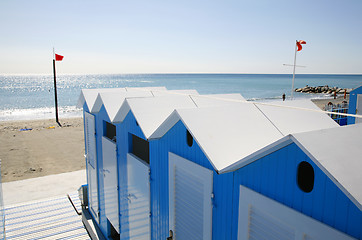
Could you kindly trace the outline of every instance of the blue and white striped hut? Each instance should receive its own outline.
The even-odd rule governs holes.
[[[166,239],[172,231],[173,239],[243,239],[263,237],[281,239],[285,236],[309,239],[319,239],[323,238],[346,239],[361,238],[361,210],[360,199],[354,195],[358,190],[359,176],[354,172],[344,181],[341,173],[333,171],[337,157],[327,165],[322,155],[311,148],[322,149],[329,141],[322,142],[315,137],[335,131],[346,137],[352,131],[358,133],[359,129],[347,131],[323,113],[317,112],[317,108],[309,101],[297,101],[278,103],[253,104],[246,102],[239,94],[231,95],[205,96],[190,92],[186,95],[172,94],[161,89],[152,91],[152,96],[126,97],[117,103],[117,107],[109,107],[106,99],[113,106],[109,93],[100,93],[96,101],[100,110],[89,114],[95,116],[96,146],[96,176],[92,182],[88,176],[89,190],[97,183],[97,194],[89,193],[90,209],[93,201],[98,203],[98,215],[90,210],[95,221],[107,239]],[[359,154],[356,145],[351,144],[350,159]],[[353,179],[352,189],[343,184]],[[291,219],[299,219],[303,225],[294,224]],[[85,107],[85,123],[88,114]],[[86,147],[90,137],[86,135]],[[283,214],[272,213],[273,209]],[[330,148],[335,149],[333,140]],[[343,226],[340,219],[346,219]],[[352,165],[352,169],[362,169]],[[348,150],[342,149],[340,153]],[[342,203],[344,207],[338,208]]]

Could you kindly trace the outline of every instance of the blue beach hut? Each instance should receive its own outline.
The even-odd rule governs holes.
[[[319,239],[330,236],[340,239],[360,238],[361,216],[357,184],[348,185],[350,181],[361,182],[354,171],[350,177],[343,177],[346,172],[336,170],[337,157],[326,164],[324,158],[328,157],[325,150],[322,154],[314,149],[326,149],[330,135],[349,136],[352,131],[357,133],[360,129],[345,130],[325,114],[304,109],[317,110],[310,101],[294,101],[274,103],[248,103],[239,94],[206,96],[193,93],[179,93],[162,90],[152,92],[152,96],[126,97],[117,102],[117,106],[107,107],[107,99],[114,99],[108,92],[97,95],[95,113],[97,138],[101,137],[103,141],[97,141],[96,156],[99,186],[97,196],[100,203],[100,215],[97,222],[107,239],[166,239],[172,230],[173,239],[247,239],[256,232],[270,239],[273,229],[279,229],[276,236],[297,236],[304,234],[304,239]],[[299,186],[299,175],[311,168],[302,161],[311,164],[313,171],[313,190],[308,186]],[[290,226],[289,220],[269,211],[280,208],[283,214],[300,220],[308,227]],[[350,146],[348,159],[361,155],[354,144],[346,141],[345,145]],[[359,168],[358,161],[346,161],[351,171]],[[260,220],[273,228],[269,229],[258,224]],[[351,142],[358,143],[359,137],[353,136]],[[116,137],[107,134],[114,128]],[[113,180],[105,178],[113,171]],[[340,203],[344,204],[342,210],[335,207]],[[347,219],[348,223],[340,224],[341,219]]]
[[[78,107],[83,107],[84,130],[85,138],[85,150],[88,190],[88,209],[96,225],[106,236],[118,233],[118,227],[112,229],[110,221],[117,227],[119,218],[114,216],[114,211],[109,212],[109,208],[107,208],[108,214],[112,216],[108,218],[106,216],[105,199],[110,199],[105,197],[109,192],[114,199],[113,204],[118,207],[117,199],[112,192],[112,185],[107,184],[109,191],[104,192],[104,178],[108,176],[107,180],[116,181],[117,175],[116,162],[114,163],[115,167],[111,168],[112,171],[104,171],[103,164],[103,153],[102,148],[103,135],[107,136],[112,141],[108,141],[105,147],[115,147],[113,143],[115,139],[111,135],[115,133],[115,129],[111,123],[111,119],[115,117],[116,114],[126,97],[133,97],[152,96],[152,90],[167,90],[163,87],[155,87],[151,88],[128,88],[106,89],[85,89],[81,91],[78,103]]]
[[[355,114],[362,115],[362,86],[360,86],[354,89],[350,92],[349,105],[348,113],[351,114]],[[348,124],[360,123],[362,122],[362,118],[349,117],[347,118]]]
[[[219,107],[190,109],[177,109],[160,127],[151,137],[157,139],[156,143],[158,147],[156,167],[152,168],[151,175],[159,184],[154,183],[159,189],[154,191],[165,193],[160,195],[159,213],[157,223],[155,234],[155,239],[162,239],[172,229],[177,239],[187,239],[193,236],[199,236],[194,239],[238,239],[238,211],[240,178],[239,171],[244,171],[240,179],[246,178],[251,182],[249,188],[260,185],[257,173],[262,176],[266,169],[249,168],[254,160],[267,158],[279,148],[287,147],[291,143],[283,140],[289,134],[319,129],[334,128],[338,125],[326,115],[315,112],[305,112],[292,108],[285,108],[276,107],[271,104],[254,106],[252,103]],[[284,172],[285,167],[279,163],[275,169],[281,174],[287,175],[288,171]],[[284,159],[293,158],[293,154],[289,151],[289,155],[279,157]],[[271,182],[266,176],[262,178],[265,183]],[[270,186],[267,190],[271,191],[277,187]],[[294,102],[296,106],[303,102]],[[272,194],[277,195],[277,190]],[[289,106],[294,104],[288,102]]]

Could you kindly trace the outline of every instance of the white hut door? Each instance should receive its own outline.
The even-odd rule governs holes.
[[[106,137],[102,137],[103,162],[103,171],[104,187],[105,209],[105,214],[107,218],[114,228],[119,234],[119,224],[118,191],[118,183],[117,164],[117,160],[116,143]]]
[[[352,240],[355,239],[327,225],[282,204],[264,196],[256,192],[241,185],[240,188],[239,205],[238,240],[247,240],[251,239],[256,240],[262,239],[275,240],[315,240],[319,239],[338,240]]]
[[[127,154],[127,166],[128,192],[129,220],[129,235],[130,239],[143,239],[150,239],[150,193],[149,170],[149,165],[145,162],[132,154]]]
[[[89,195],[89,199],[88,204],[89,204],[89,208],[97,222],[99,221],[98,216],[98,190],[97,171],[96,150],[95,127],[95,120],[94,116],[86,112],[85,113],[85,132],[86,150],[85,148],[86,153],[87,177]]]
[[[213,175],[212,171],[172,153],[169,153],[169,227],[173,234],[173,239],[184,240],[192,239],[195,240],[212,239],[212,193]]]
[[[356,110],[356,114],[361,115],[362,115],[362,94],[358,94],[357,97],[357,101],[356,105],[357,103]],[[355,123],[362,123],[362,118],[356,118]]]

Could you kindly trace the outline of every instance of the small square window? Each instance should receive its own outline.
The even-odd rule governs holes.
[[[149,164],[149,143],[148,141],[138,137],[134,135],[132,135],[132,139],[131,150],[132,153],[139,158]]]
[[[116,126],[108,122],[105,122],[104,136],[115,142],[116,142]]]

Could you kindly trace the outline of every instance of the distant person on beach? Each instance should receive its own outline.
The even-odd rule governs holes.
[[[282,96],[283,101],[285,101],[286,96],[284,92],[284,94]]]

